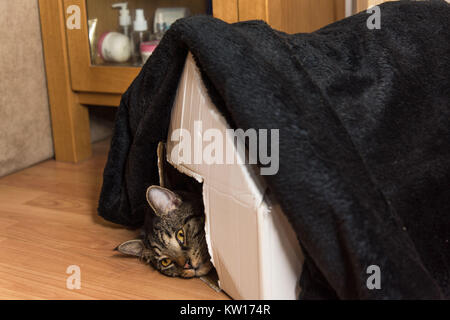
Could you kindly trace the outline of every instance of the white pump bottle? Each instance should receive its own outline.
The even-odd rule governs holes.
[[[120,32],[124,34],[128,37],[130,37],[132,20],[131,17],[130,12],[128,8],[128,2],[122,2],[120,3],[116,3],[112,5],[112,8],[116,9],[120,9],[119,14],[119,20]]]
[[[143,62],[141,56],[141,52],[140,48],[142,43],[150,40],[150,33],[148,30],[148,23],[145,18],[143,9],[136,9],[135,19],[133,24],[134,30],[131,35],[132,41],[132,52],[133,62],[137,65],[142,65]]]

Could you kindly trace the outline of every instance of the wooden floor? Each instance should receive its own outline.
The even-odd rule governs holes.
[[[199,279],[186,280],[166,277],[136,259],[123,257],[113,250],[120,242],[133,238],[137,233],[104,221],[96,215],[96,209],[109,142],[102,142],[94,146],[94,156],[89,160],[79,164],[72,164],[49,161],[0,179],[0,299],[227,299],[225,294],[215,292]],[[66,288],[66,281],[70,275],[65,272],[70,265],[78,265],[81,270],[81,290],[70,290]]]

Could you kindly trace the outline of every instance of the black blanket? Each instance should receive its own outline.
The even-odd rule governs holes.
[[[162,42],[123,97],[119,108],[99,205],[99,214],[106,219],[126,226],[137,227],[142,225],[147,209],[145,190],[149,185],[158,184],[156,149],[158,141],[166,140],[171,109],[188,50],[193,53],[212,100],[234,128],[280,129],[280,169],[277,175],[263,176],[294,228],[306,257],[304,270],[301,276],[302,298],[380,299],[450,298],[450,6],[443,1],[423,2],[391,2],[381,6],[381,29],[369,29],[366,24],[370,14],[363,12],[309,34],[288,35],[274,30],[259,20],[230,25],[214,18],[201,16],[180,20],[167,32]],[[371,265],[379,266],[381,275],[381,289],[370,290],[367,285]]]

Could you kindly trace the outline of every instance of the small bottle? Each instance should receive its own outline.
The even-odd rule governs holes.
[[[150,33],[148,30],[148,25],[147,21],[144,16],[144,9],[136,9],[136,13],[135,20],[133,25],[134,29],[131,36],[132,42],[132,55],[133,63],[137,65],[142,65],[143,63],[140,50],[142,43],[150,40]]]
[[[164,23],[161,23],[157,22],[155,28],[155,36],[156,40],[161,41],[165,33],[168,29],[167,25],[164,21]]]
[[[128,7],[128,3],[127,2],[124,2],[120,3],[116,3],[112,5],[112,8],[116,9],[120,9],[119,14],[119,23],[120,29],[119,27],[119,32],[127,36],[128,37],[130,37],[131,22],[132,22],[130,14]]]

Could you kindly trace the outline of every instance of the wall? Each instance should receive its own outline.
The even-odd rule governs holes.
[[[37,1],[38,0],[0,0],[0,136],[0,176],[16,171],[53,156],[53,150],[50,119],[47,94]]]
[[[33,165],[54,156],[50,115],[46,82],[38,6],[37,0],[0,0],[0,161],[0,177]],[[109,137],[112,133],[115,108],[90,108],[91,128],[91,138],[94,142]]]

